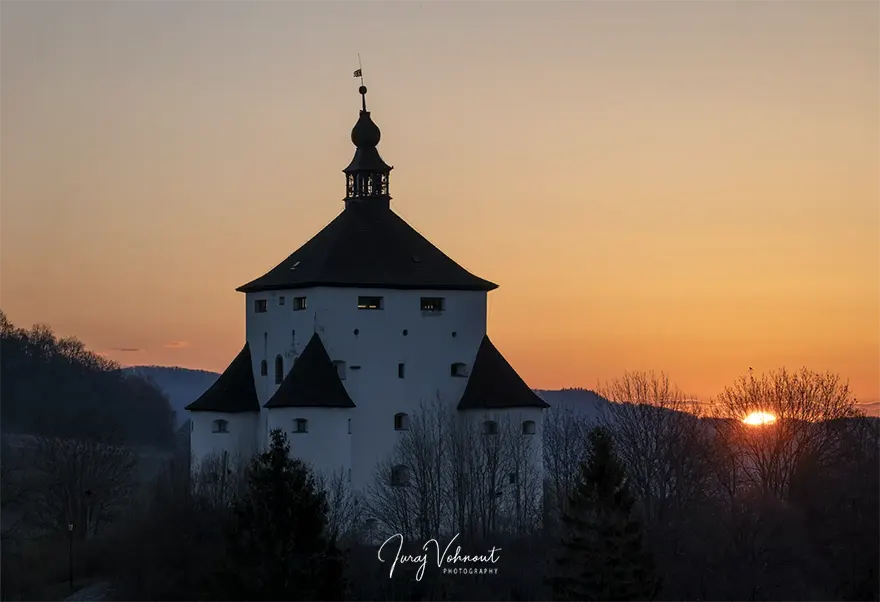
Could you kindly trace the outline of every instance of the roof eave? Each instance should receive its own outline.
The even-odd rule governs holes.
[[[357,283],[313,280],[296,283],[280,284],[268,284],[262,285],[252,282],[241,286],[235,289],[237,292],[248,293],[267,292],[281,290],[294,290],[319,287],[338,288],[363,288],[397,290],[426,290],[477,291],[490,292],[500,287],[496,284],[488,281],[471,285],[441,285],[374,283]]]
[[[183,410],[190,412],[208,412],[228,414],[253,413],[257,413],[260,411],[259,407],[255,409],[236,409],[232,410],[228,409],[204,408],[191,408],[190,406],[186,406]]]
[[[289,403],[277,402],[272,405],[272,398],[263,405],[263,407],[268,409],[291,408],[303,408],[326,409],[349,409],[354,408],[357,406],[351,401],[347,403],[343,402],[321,403],[319,402],[313,403],[308,402],[296,403]]]

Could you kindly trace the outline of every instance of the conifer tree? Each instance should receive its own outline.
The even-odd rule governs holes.
[[[318,487],[312,472],[301,460],[289,457],[289,443],[281,430],[273,430],[270,435],[270,448],[265,452],[255,457],[248,469],[248,487],[242,499],[236,504],[234,526],[230,533],[230,563],[227,574],[229,587],[227,593],[230,599],[247,600],[341,600],[345,598],[344,558],[333,542],[328,542],[326,535],[328,509],[325,494]]]
[[[555,576],[550,579],[554,600],[644,601],[653,599],[658,588],[653,559],[645,548],[641,523],[634,515],[635,501],[627,486],[623,467],[615,455],[610,436],[603,428],[597,426],[589,435],[589,448],[587,458],[581,464],[580,482],[573,493],[562,516],[562,536],[556,559]]]

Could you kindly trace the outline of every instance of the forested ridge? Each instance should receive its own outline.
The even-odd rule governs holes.
[[[0,310],[0,420],[5,433],[37,434],[77,438],[93,438],[127,444],[167,447],[173,444],[174,413],[165,394],[152,383],[136,375],[125,373],[119,365],[87,349],[81,341],[73,337],[59,338],[47,325],[35,325],[29,329],[15,327]]]

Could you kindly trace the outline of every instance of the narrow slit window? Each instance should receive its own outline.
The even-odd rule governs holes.
[[[267,376],[268,372],[268,367],[267,362],[266,360],[262,360],[260,366],[260,372],[261,376]]]
[[[398,378],[403,379],[405,376],[405,364],[403,363],[399,363],[398,366]]]
[[[283,380],[284,372],[283,363],[283,359],[281,355],[278,355],[275,360],[275,384],[281,384]]]

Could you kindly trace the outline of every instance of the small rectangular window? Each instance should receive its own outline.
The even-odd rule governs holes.
[[[303,296],[304,297],[293,297],[293,311],[299,311],[307,309],[307,297]]]
[[[285,305],[285,298],[284,296],[280,296],[279,299],[279,305],[281,306]]]
[[[421,312],[441,312],[445,310],[445,299],[441,297],[421,297]]]
[[[300,418],[299,419],[295,419],[294,424],[294,433],[308,433],[308,420]]]
[[[405,364],[403,363],[399,363],[398,366],[398,378],[402,378],[401,379],[405,377]]]
[[[332,361],[337,370],[338,377],[342,380],[346,380],[346,362],[338,360],[336,361]]]
[[[358,309],[375,310],[379,310],[383,309],[383,297],[366,297],[362,296],[358,298]]]
[[[267,312],[267,300],[263,299],[255,300],[255,313],[263,313]]]

